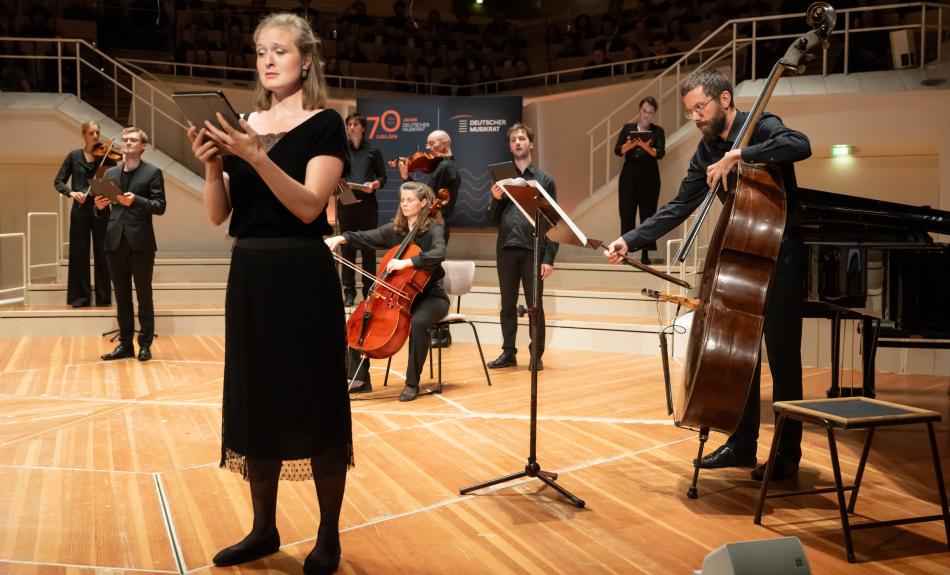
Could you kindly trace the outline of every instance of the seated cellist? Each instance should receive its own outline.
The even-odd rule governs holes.
[[[765,113],[758,122],[748,146],[731,150],[747,114],[735,108],[731,82],[717,69],[704,69],[693,72],[683,82],[681,90],[686,118],[695,122],[703,137],[694,154],[676,197],[636,228],[611,243],[604,255],[613,263],[621,263],[619,255],[638,250],[665,235],[681,223],[701,204],[708,189],[713,188],[720,179],[726,179],[739,162],[775,164],[780,167],[785,189],[787,208],[784,232],[764,314],[764,332],[772,380],[774,401],[802,400],[802,369],[800,348],[802,331],[801,266],[804,249],[798,204],[798,193],[793,163],[811,156],[810,142],[805,135],[785,126],[777,116]],[[701,459],[698,467],[709,468],[755,466],[760,413],[759,408],[761,363],[756,368],[747,401],[737,428],[724,445]],[[801,422],[788,421],[780,438],[773,479],[783,479],[796,474],[801,456]],[[752,478],[761,481],[764,476],[764,464],[752,470]]]
[[[389,261],[386,270],[390,272],[410,267],[423,268],[431,270],[431,276],[423,291],[415,297],[411,311],[411,321],[408,342],[408,363],[406,371],[406,385],[399,397],[400,401],[412,401],[418,397],[420,378],[429,348],[429,329],[445,316],[449,308],[449,300],[443,287],[444,272],[441,265],[446,253],[442,215],[437,211],[432,214],[419,230],[414,240],[422,253],[407,259],[394,259]],[[372,230],[345,232],[341,235],[328,238],[324,241],[331,250],[344,243],[349,244],[358,249],[388,249],[400,244],[415,224],[421,213],[435,202],[435,197],[431,189],[425,184],[411,181],[403,183],[400,189],[400,208],[391,222]],[[369,359],[364,359],[360,368],[360,355],[350,348],[349,353],[349,393],[367,392],[372,389],[369,373]]]

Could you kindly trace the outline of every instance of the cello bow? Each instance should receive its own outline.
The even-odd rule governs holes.
[[[692,289],[691,284],[681,279],[656,269],[636,259],[620,253],[608,250],[607,244],[597,239],[589,238],[587,246],[593,249],[603,249],[613,254],[620,256],[627,265],[648,273],[686,289]]]

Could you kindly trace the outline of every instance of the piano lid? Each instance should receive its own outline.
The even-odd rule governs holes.
[[[802,224],[816,223],[823,224],[830,223],[855,224],[870,228],[879,228],[898,230],[950,234],[950,212],[936,209],[863,198],[799,187],[799,203],[802,209]]]

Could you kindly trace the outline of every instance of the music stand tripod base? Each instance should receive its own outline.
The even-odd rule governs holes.
[[[534,213],[534,274],[532,290],[533,308],[518,311],[529,314],[531,334],[538,334],[540,327],[539,322],[543,303],[541,297],[541,268],[542,230],[549,230],[555,226],[545,211],[553,212],[552,207],[553,201],[541,187],[532,189],[528,186],[517,186],[517,190],[510,190],[503,186],[506,194],[525,214]],[[537,391],[539,350],[537,345],[532,345],[531,372],[531,402],[529,455],[524,470],[459,489],[462,496],[473,491],[525,477],[537,478],[565,497],[578,508],[585,508],[585,502],[556,483],[558,474],[542,470],[536,459],[537,427]]]

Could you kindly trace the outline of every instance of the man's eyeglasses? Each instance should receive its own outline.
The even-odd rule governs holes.
[[[136,143],[141,141],[141,138],[131,137],[124,137],[120,140],[124,143]]]
[[[683,111],[684,117],[688,120],[692,120],[694,116],[703,117],[705,108],[712,101],[716,99],[715,95],[714,97],[711,97],[703,103],[697,105],[690,109],[684,109]]]

